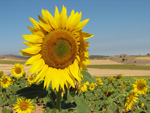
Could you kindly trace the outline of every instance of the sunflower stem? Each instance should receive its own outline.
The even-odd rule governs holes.
[[[59,90],[57,93],[57,97],[56,108],[59,113],[61,110],[61,95],[62,91],[60,87]]]

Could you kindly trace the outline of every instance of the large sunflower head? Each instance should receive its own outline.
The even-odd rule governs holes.
[[[137,100],[138,98],[138,93],[135,91],[133,91],[129,93],[126,99],[125,105],[127,113],[129,110],[132,110],[132,107]]]
[[[31,99],[17,98],[17,101],[14,107],[15,112],[20,113],[32,113],[34,108],[35,108],[33,105],[33,101],[31,101]]]
[[[148,89],[146,84],[146,80],[142,79],[138,79],[135,83],[134,85],[133,83],[134,90],[138,92],[140,94],[146,94],[147,89]]]
[[[0,79],[1,85],[4,89],[5,89],[10,86],[12,82],[10,77],[6,76],[4,76]]]
[[[42,9],[42,11],[43,19],[42,17],[38,15],[39,19],[39,23],[32,18],[30,18],[31,21],[34,27],[28,27],[32,34],[26,35],[22,35],[27,42],[22,42],[29,47],[26,49],[21,49],[22,55],[32,56],[31,57],[31,58],[27,60],[26,65],[32,65],[28,72],[31,72],[32,74],[37,73],[37,75],[35,79],[36,83],[44,79],[44,87],[48,88],[49,84],[52,83],[52,88],[57,90],[58,92],[59,88],[59,87],[63,89],[64,89],[64,85],[70,84],[73,88],[74,86],[74,80],[81,81],[82,75],[81,73],[82,69],[86,69],[87,63],[89,63],[89,57],[87,49],[89,47],[87,41],[85,40],[94,35],[82,31],[82,28],[85,26],[89,19],[88,19],[81,21],[81,11],[80,13],[72,11],[69,17],[67,17],[67,11],[66,7],[63,6],[62,10],[59,14],[58,8],[56,6],[54,17],[53,17],[51,13],[46,10]]]
[[[21,77],[22,77],[26,74],[25,73],[23,65],[19,64],[15,64],[13,68],[12,66],[12,75],[13,73],[14,77],[18,77],[16,78]]]

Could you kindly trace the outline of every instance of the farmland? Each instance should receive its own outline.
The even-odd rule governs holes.
[[[134,90],[133,85],[138,79],[142,79],[146,81],[147,91],[145,91],[145,94],[139,94],[135,103],[132,107],[132,110],[129,110],[129,113],[131,112],[146,113],[150,111],[149,107],[150,99],[150,91],[149,87],[150,81],[149,65],[145,64],[141,65],[124,64],[123,62],[119,62],[106,58],[108,59],[94,59],[90,60],[91,64],[88,65],[88,72],[86,71],[83,72],[84,78],[79,88],[80,89],[70,89],[67,100],[64,95],[62,102],[66,101],[67,103],[63,103],[62,112],[71,112],[69,111],[75,112],[80,111],[90,113],[127,113],[125,104],[127,100],[126,100],[130,93]],[[27,86],[29,73],[27,73],[25,77],[22,77],[18,79],[14,78],[11,72],[11,68],[17,63],[24,64],[26,60],[17,60],[9,59],[2,60],[1,58],[0,65],[0,71],[3,71],[5,75],[11,74],[10,77],[14,82],[5,90],[0,86],[1,96],[0,109],[2,113],[6,112],[10,113],[14,112],[13,108],[17,99],[21,96],[32,99],[36,108],[33,113],[47,113],[52,112],[53,108],[52,105],[51,100],[48,95],[52,95],[52,98],[55,98],[56,95],[52,91],[51,86],[48,90],[44,90],[40,87],[44,84],[41,82],[35,85]],[[24,66],[25,72],[29,71],[30,66]],[[84,105],[84,110],[79,106],[80,104]],[[101,82],[96,81],[97,78],[101,79]],[[88,80],[89,84],[86,84],[86,89],[84,85]],[[74,90],[78,91],[78,94],[75,94]],[[85,91],[80,87],[84,86]],[[143,59],[138,57],[139,60]],[[93,82],[95,84],[92,86]],[[39,91],[42,92],[43,93],[39,93]],[[51,109],[48,107],[51,106]],[[10,89],[14,89],[13,91]]]

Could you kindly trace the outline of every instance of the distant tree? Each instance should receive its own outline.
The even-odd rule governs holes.
[[[122,58],[122,62],[123,62],[127,59],[124,58]]]

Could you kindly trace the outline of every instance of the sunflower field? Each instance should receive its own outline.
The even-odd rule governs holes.
[[[135,77],[124,77],[120,74],[115,76],[107,76],[99,78],[95,78],[90,75],[87,71],[83,70],[82,74],[83,74],[84,78],[82,82],[76,84],[75,88],[70,87],[68,91],[67,89],[62,92],[61,97],[61,109],[60,113],[146,113],[150,112],[150,89],[149,91],[150,78],[143,79]],[[36,75],[27,76],[24,72],[23,76],[19,77],[10,75],[5,76],[1,70],[0,75],[1,75],[0,82],[1,83],[0,90],[0,105],[2,113],[15,113],[13,112],[22,113],[37,113],[33,111],[35,111],[36,107],[42,106],[42,113],[55,113],[57,112],[56,108],[57,104],[57,91],[52,89],[51,84],[48,89],[43,89],[44,82],[42,81],[36,84],[34,80]]]
[[[87,40],[95,35],[82,31],[82,29],[87,23],[90,19],[81,20],[82,12],[75,12],[73,9],[68,17],[67,14],[67,9],[64,5],[60,13],[56,5],[55,8],[54,17],[48,10],[42,9],[42,16],[38,15],[39,22],[30,17],[30,20],[34,27],[27,27],[31,32],[31,34],[22,35],[24,38],[23,44],[28,47],[25,49],[21,49],[21,55],[28,56],[29,58],[25,63],[26,66],[31,66],[27,73],[24,70],[24,66],[18,63],[14,65],[11,70],[12,70],[11,74],[6,76],[1,69],[0,76],[0,109],[2,113],[46,113],[114,113],[123,113],[132,112],[141,113],[146,112],[146,113],[150,112],[150,104],[149,79],[123,78],[121,74],[111,77],[93,78],[87,71],[87,66],[90,62],[88,50],[89,46]],[[38,112],[40,106],[42,111]]]

